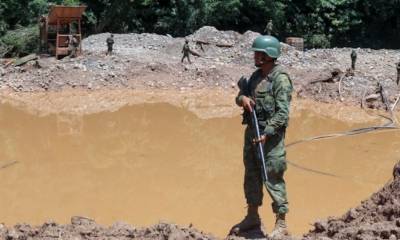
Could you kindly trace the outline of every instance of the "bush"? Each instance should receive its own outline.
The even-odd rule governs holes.
[[[0,39],[0,49],[6,49],[7,53],[4,56],[11,57],[17,56],[18,57],[33,53],[38,51],[39,41],[39,31],[37,25],[33,25],[33,26],[21,28],[14,30],[7,31]],[[0,56],[5,54],[0,52]]]
[[[306,39],[306,47],[309,48],[329,48],[330,46],[330,41],[326,35],[324,34],[317,34],[309,36]]]

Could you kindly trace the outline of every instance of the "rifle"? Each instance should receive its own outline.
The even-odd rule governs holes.
[[[263,149],[263,145],[260,141],[257,144],[257,153],[259,161],[261,161],[262,165],[261,173],[264,184],[268,179],[267,172],[264,155]],[[260,139],[260,133],[258,124],[258,120],[255,111],[254,107],[251,112],[252,118],[252,125],[254,133],[254,135],[256,139]],[[242,91],[245,95],[249,96],[250,94],[250,90],[248,84],[248,80],[244,77],[242,76],[238,82],[238,86]]]
[[[257,153],[259,161],[263,162],[262,163],[262,166],[261,173],[264,184],[265,183],[268,181],[267,170],[265,162],[264,154],[263,149],[263,144],[260,142],[257,143]],[[256,139],[260,139],[260,134],[257,117],[255,111],[254,107],[252,110],[252,122],[254,134],[256,138]]]

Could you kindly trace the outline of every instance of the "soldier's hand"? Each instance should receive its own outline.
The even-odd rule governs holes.
[[[261,142],[262,144],[266,144],[265,143],[267,140],[267,136],[265,135],[261,135],[259,139],[254,138],[253,140],[253,144],[255,144]]]
[[[250,98],[246,96],[243,96],[242,101],[242,107],[246,110],[250,112],[252,112],[253,106],[255,106],[255,102]]]

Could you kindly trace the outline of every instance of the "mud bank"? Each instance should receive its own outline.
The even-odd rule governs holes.
[[[117,239],[121,240],[130,239],[164,239],[175,240],[186,239],[190,240],[215,239],[215,237],[197,230],[191,226],[185,227],[181,227],[174,224],[164,223],[160,223],[150,227],[144,228],[137,228],[122,222],[118,222],[108,227],[102,226],[98,224],[93,220],[85,217],[78,217],[71,217],[71,224],[61,225],[51,221],[47,222],[40,226],[31,226],[27,224],[18,224],[11,228],[8,228],[0,224],[0,239],[11,240],[20,240],[24,239],[39,240],[57,239],[70,240],[74,240],[85,239],[89,240],[108,239]]]
[[[0,103],[7,104],[39,116],[43,116],[51,114],[66,114],[79,116],[97,113],[106,111],[111,112],[117,111],[123,107],[148,103],[166,103],[189,111],[197,115],[199,118],[204,119],[239,116],[243,111],[235,104],[234,99],[237,94],[237,90],[233,89],[214,88],[212,89],[193,89],[189,91],[173,90],[162,90],[158,89],[148,90],[130,90],[126,89],[100,90],[93,91],[73,89],[56,92],[22,92],[6,91],[0,92]],[[359,123],[372,121],[380,118],[377,114],[388,114],[383,111],[364,111],[348,104],[338,103],[325,103],[294,96],[291,107],[292,108],[291,115],[304,109],[308,109],[322,116],[353,123]],[[396,114],[398,119],[400,114]]]

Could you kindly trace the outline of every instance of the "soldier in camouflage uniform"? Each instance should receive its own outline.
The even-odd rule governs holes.
[[[106,55],[111,55],[113,50],[114,41],[114,37],[113,34],[109,34],[111,35],[106,39],[107,48],[107,52]]]
[[[270,19],[265,28],[264,31],[267,35],[271,35],[273,30],[273,23],[271,19]]]
[[[396,82],[398,86],[400,82],[400,62],[398,62],[396,67],[397,69],[397,82]]]
[[[77,56],[77,52],[80,44],[78,39],[77,39],[76,35],[69,35],[68,42],[68,47],[69,57],[71,58],[75,58]]]
[[[181,52],[183,53],[183,55],[181,61],[182,63],[185,57],[186,58],[187,58],[190,64],[191,62],[189,57],[190,53],[190,48],[188,42],[187,38],[186,40],[185,38],[185,43]]]
[[[232,228],[230,234],[241,235],[239,234],[260,227],[261,221],[258,212],[258,208],[262,205],[263,193],[263,183],[273,202],[272,209],[276,216],[275,227],[270,236],[273,240],[288,234],[285,216],[288,211],[288,205],[285,182],[283,177],[286,169],[285,133],[289,118],[289,108],[293,89],[291,80],[287,72],[275,61],[280,55],[281,48],[280,43],[277,39],[271,36],[258,36],[252,44],[255,66],[259,68],[252,74],[249,80],[245,80],[245,84],[239,82],[240,90],[236,99],[237,105],[243,107],[244,111],[243,118],[243,124],[247,125],[244,135],[243,159],[245,168],[244,185],[244,191],[248,206],[247,214],[243,220]],[[264,184],[262,179],[261,170],[262,164],[257,157],[256,146],[253,142],[260,142],[264,143],[264,155],[266,163],[268,180]],[[253,109],[256,113],[261,133],[260,139],[255,139],[250,114]]]
[[[355,65],[357,57],[357,54],[354,49],[353,49],[351,53],[351,69],[354,70],[355,70]]]

